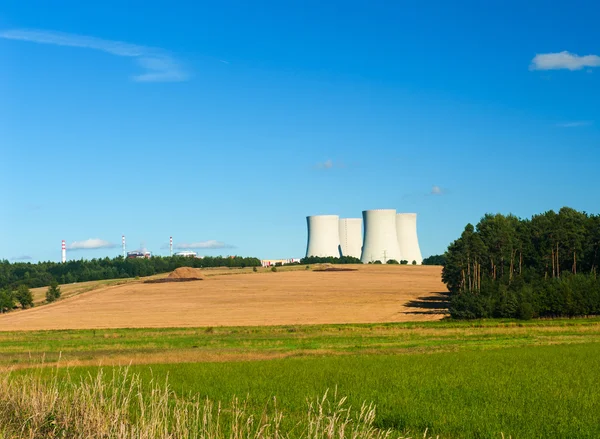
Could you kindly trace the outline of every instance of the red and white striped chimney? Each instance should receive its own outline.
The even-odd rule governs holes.
[[[126,258],[126,248],[125,237],[126,236],[122,235],[122,248],[123,258]]]
[[[64,263],[66,262],[66,245],[65,240],[62,240],[62,251],[61,262]]]
[[[173,240],[171,236],[170,238],[170,247],[169,245],[170,252],[170,256],[173,256]]]

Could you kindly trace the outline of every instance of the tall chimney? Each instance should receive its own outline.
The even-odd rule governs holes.
[[[61,262],[64,263],[66,262],[66,245],[65,240],[62,240],[62,247]]]
[[[125,237],[126,236],[122,235],[122,248],[123,258],[126,258],[126,248]]]
[[[170,254],[171,258],[173,255],[173,241],[171,236],[170,238],[170,245],[169,243]]]

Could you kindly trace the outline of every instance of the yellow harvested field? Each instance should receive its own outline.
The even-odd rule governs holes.
[[[145,284],[140,281],[100,287],[50,304],[23,311],[17,311],[0,316],[0,331],[25,330],[148,327],[260,326],[271,325],[391,322],[435,320],[442,318],[446,287],[441,281],[441,266],[356,265],[343,267],[357,269],[357,271],[323,272],[308,270],[248,273],[210,276],[200,281]]]

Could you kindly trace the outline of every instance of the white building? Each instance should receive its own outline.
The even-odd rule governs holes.
[[[398,242],[396,224],[396,209],[363,210],[364,235],[364,239],[361,259],[363,263],[374,262],[378,260],[384,263],[391,259],[398,261],[403,260]]]
[[[417,217],[416,213],[398,213],[396,217],[396,225],[398,242],[402,256],[402,259],[407,260],[410,265],[414,261],[421,266],[422,263],[422,257],[419,245],[417,233]]]
[[[363,243],[362,228],[363,223],[361,218],[343,218],[339,220],[339,229],[340,251],[341,256],[349,256],[357,258],[361,258],[362,247]]]
[[[316,216],[307,216],[308,236],[307,249],[306,256],[327,257],[340,257],[339,219],[339,215],[316,215]]]

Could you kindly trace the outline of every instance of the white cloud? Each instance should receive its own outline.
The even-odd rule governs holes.
[[[23,261],[30,260],[34,259],[30,256],[28,255],[23,255],[19,256],[11,258],[11,260],[16,261]]]
[[[571,122],[565,122],[556,124],[557,127],[568,128],[581,127],[588,126],[592,125],[593,121],[573,121]]]
[[[179,250],[190,249],[216,249],[233,248],[233,246],[219,241],[213,240],[209,240],[207,241],[196,242],[188,243],[180,243],[174,244],[174,248]]]
[[[431,190],[430,194],[433,195],[441,195],[445,192],[444,191],[440,186],[434,185]]]
[[[108,248],[112,248],[116,247],[116,245],[107,241],[101,239],[95,238],[91,238],[83,241],[75,241],[68,245],[66,249],[73,250],[95,249]]]
[[[335,166],[332,160],[330,159],[327,160],[323,162],[318,162],[315,166],[316,168],[321,169],[330,169],[334,167]]]
[[[556,53],[536,54],[530,65],[530,70],[552,70],[567,69],[572,71],[579,70],[588,67],[600,67],[600,56],[594,55],[589,55],[581,56],[565,51]]]
[[[188,75],[174,58],[162,49],[148,47],[116,41],[106,40],[98,38],[51,31],[21,29],[0,31],[0,38],[54,45],[85,48],[99,50],[116,56],[134,58],[146,72],[132,77],[133,81],[144,82],[173,82],[186,80]]]

